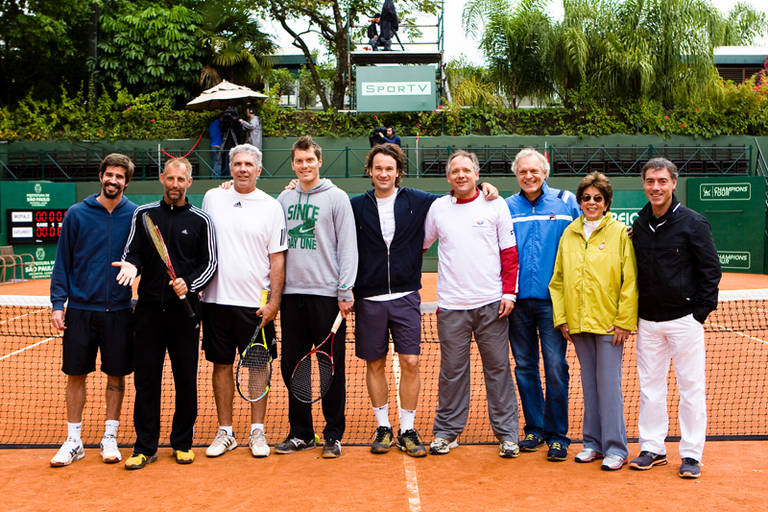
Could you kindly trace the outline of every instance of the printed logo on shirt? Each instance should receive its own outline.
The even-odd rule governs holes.
[[[238,208],[242,208],[242,205],[240,201],[239,201],[235,203],[234,203],[233,207]]]
[[[189,234],[186,228],[181,231],[181,234],[186,235],[188,235]]]
[[[489,226],[489,222],[486,221],[486,219],[482,218],[480,219],[475,220],[473,227],[480,228],[485,228]]]
[[[317,242],[315,236],[315,228],[317,220],[319,216],[319,207],[308,203],[303,204],[297,204],[289,206],[287,212],[287,221],[301,220],[301,223],[288,230],[288,249],[296,249],[317,250]]]

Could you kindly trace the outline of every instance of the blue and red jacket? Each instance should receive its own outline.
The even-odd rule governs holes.
[[[550,188],[546,182],[542,185],[542,194],[532,203],[520,192],[505,199],[512,217],[515,233],[519,262],[518,299],[550,299],[548,286],[552,277],[557,251],[562,233],[570,223],[582,214],[575,196],[571,192]]]

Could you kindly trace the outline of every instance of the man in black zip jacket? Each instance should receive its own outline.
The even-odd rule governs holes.
[[[681,478],[698,478],[706,433],[705,350],[703,322],[717,306],[718,286],[721,276],[720,263],[707,220],[700,214],[683,206],[674,195],[678,174],[676,166],[665,158],[655,158],[648,161],[642,169],[643,186],[648,202],[633,223],[633,240],[638,268],[639,314],[637,348],[638,373],[641,391],[641,400],[638,424],[641,453],[629,463],[632,469],[643,470],[667,463],[665,444],[668,422],[667,409],[667,379],[670,359],[674,361],[680,397],[679,414],[681,433],[679,451],[682,461],[679,472]]]
[[[197,375],[199,344],[199,305],[198,294],[212,279],[217,267],[215,238],[212,223],[207,214],[187,201],[186,192],[192,182],[192,166],[185,157],[167,161],[159,178],[164,188],[163,200],[138,207],[135,212],[122,260],[112,264],[121,268],[117,278],[119,284],[130,286],[139,272],[142,276],[138,291],[139,299],[134,313],[135,333],[135,388],[134,423],[137,436],[132,456],[126,461],[125,469],[139,469],[155,461],[159,437],[161,388],[164,359],[167,350],[171,361],[175,387],[175,409],[170,437],[174,457],[179,464],[193,463],[194,455],[192,450],[193,430],[197,415]],[[165,266],[142,225],[145,214],[159,227],[177,277],[170,281]],[[180,299],[185,296],[197,316],[190,319]]]
[[[399,185],[404,173],[405,157],[400,147],[386,142],[372,148],[366,158],[366,173],[370,176],[374,189],[351,199],[357,232],[358,268],[355,285],[355,328],[356,356],[366,361],[366,383],[378,425],[371,448],[372,453],[386,453],[395,441],[388,414],[388,388],[385,371],[390,333],[397,353],[402,374],[400,385],[400,431],[396,441],[401,450],[413,457],[426,456],[426,451],[413,425],[420,386],[419,363],[421,327],[420,296],[418,292],[421,286],[422,246],[424,238],[424,222],[432,202],[440,196]],[[498,191],[492,185],[484,184],[483,189],[488,199],[498,198]]]

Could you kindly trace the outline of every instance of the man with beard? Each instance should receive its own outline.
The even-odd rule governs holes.
[[[100,193],[91,196],[69,208],[63,222],[51,283],[52,323],[55,328],[63,331],[63,372],[67,375],[66,396],[68,437],[49,464],[55,467],[66,466],[84,457],[81,430],[82,413],[85,402],[87,374],[94,371],[97,351],[101,352],[101,370],[107,375],[106,396],[106,426],[100,449],[104,463],[118,463],[121,459],[116,437],[124,391],[124,377],[132,371],[132,347],[130,327],[131,289],[116,285],[117,270],[111,268],[109,263],[120,258],[127,238],[136,205],[122,196],[133,175],[134,165],[126,155],[112,153],[104,158],[99,167]],[[63,306],[68,300],[66,315]]]
[[[185,157],[168,160],[160,176],[164,191],[162,200],[136,208],[122,259],[112,264],[121,268],[116,278],[118,283],[128,287],[141,272],[134,318],[135,330],[135,389],[134,422],[136,437],[132,455],[126,460],[125,469],[137,470],[156,460],[160,429],[161,397],[164,360],[167,351],[172,367],[175,391],[175,408],[170,435],[170,442],[176,463],[189,464],[195,460],[192,446],[194,426],[197,416],[197,375],[200,333],[198,292],[205,288],[213,277],[217,267],[215,236],[211,219],[205,212],[189,203],[185,194],[192,183],[192,165]],[[160,232],[176,274],[176,279],[169,279],[164,261],[160,258],[143,224],[145,216],[149,216]],[[185,297],[195,314],[190,319],[182,302]]]

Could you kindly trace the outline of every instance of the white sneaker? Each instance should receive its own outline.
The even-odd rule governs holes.
[[[249,447],[253,457],[261,458],[269,456],[270,452],[270,448],[267,443],[264,431],[260,429],[255,429],[251,434],[249,438]]]
[[[206,450],[206,457],[218,457],[229,451],[233,450],[238,446],[234,436],[230,435],[224,430],[220,429],[217,433],[213,441]]]
[[[100,445],[100,453],[104,463],[112,464],[113,463],[117,463],[121,461],[121,454],[118,448],[116,437],[111,435],[105,435],[102,439]]]
[[[81,441],[78,441],[68,438],[63,444],[54,457],[50,461],[50,465],[53,467],[60,467],[69,465],[76,461],[81,460],[84,456],[84,449]]]

